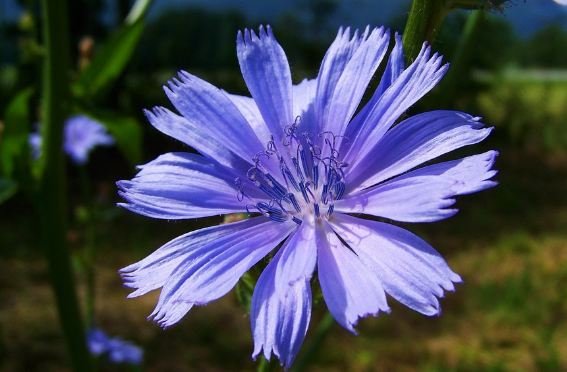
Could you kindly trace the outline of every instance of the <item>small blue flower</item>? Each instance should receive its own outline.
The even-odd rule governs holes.
[[[260,27],[258,35],[248,29],[237,35],[237,52],[242,73],[252,97],[232,95],[184,71],[167,84],[164,91],[181,115],[159,106],[145,113],[155,128],[197,150],[201,155],[186,152],[168,153],[141,167],[134,179],[118,182],[123,207],[140,214],[161,219],[189,219],[223,214],[247,212],[254,216],[247,220],[194,231],[172,240],[141,261],[121,270],[125,285],[135,290],[128,297],[136,297],[161,287],[159,302],[150,317],[164,328],[177,323],[194,306],[202,306],[226,294],[250,268],[271,252],[275,255],[258,280],[252,298],[250,319],[254,341],[253,358],[263,352],[268,360],[273,352],[287,368],[291,365],[307,332],[312,306],[311,280],[315,271],[328,309],[339,324],[353,333],[360,318],[389,311],[386,294],[418,312],[432,316],[440,313],[439,298],[461,281],[435,249],[411,232],[375,218],[404,222],[433,222],[455,215],[455,196],[477,192],[495,185],[492,167],[497,153],[493,151],[456,160],[424,165],[450,151],[485,140],[493,128],[485,128],[478,118],[456,111],[431,111],[399,120],[402,115],[441,80],[448,67],[425,43],[412,65],[404,66],[401,38],[396,33],[389,56],[390,32],[384,28],[366,29],[362,32],[341,29],[325,55],[317,77],[293,86],[287,58],[269,28]],[[359,107],[367,86],[384,58],[387,62],[376,91],[365,105]]]
[[[103,125],[84,115],[78,115],[69,118],[65,123],[64,128],[64,149],[67,155],[71,157],[72,161],[79,165],[84,165],[88,160],[88,156],[92,149],[98,146],[110,145],[114,144],[114,140],[107,132]],[[29,143],[32,150],[32,156],[37,159],[41,153],[41,137],[40,133],[32,133],[29,137]]]
[[[112,363],[125,363],[138,365],[141,364],[143,357],[143,350],[131,343],[118,338],[111,338],[101,330],[96,328],[90,330],[87,335],[87,342],[90,353],[95,356],[106,355]]]

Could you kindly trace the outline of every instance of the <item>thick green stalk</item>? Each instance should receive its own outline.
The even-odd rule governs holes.
[[[444,97],[450,100],[454,98],[458,88],[458,85],[470,78],[470,71],[467,69],[468,63],[467,63],[474,48],[473,44],[475,39],[475,34],[484,17],[484,11],[480,10],[475,10],[470,12],[467,19],[462,33],[457,45],[451,61],[451,67],[443,83],[443,87]]]
[[[413,0],[404,31],[403,38],[403,42],[406,59],[409,62],[413,61],[418,54],[424,41],[432,42],[438,31],[443,20],[449,9],[447,0]]]
[[[63,123],[67,114],[69,57],[67,0],[42,0],[43,16],[44,25],[43,29],[45,57],[43,75],[42,114],[42,157],[40,165],[40,177],[38,201],[43,246],[48,263],[61,325],[65,336],[74,371],[90,371],[90,357],[86,347],[85,336],[76,293],[65,236],[66,232],[66,184],[62,142],[63,138]]]

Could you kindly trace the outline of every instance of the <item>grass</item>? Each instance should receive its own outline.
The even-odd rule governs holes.
[[[390,315],[362,320],[358,328],[360,336],[356,337],[337,326],[333,328],[309,370],[316,371],[536,371],[559,371],[567,369],[567,324],[564,319],[567,308],[567,197],[567,159],[558,156],[542,157],[529,152],[504,149],[498,163],[500,184],[498,188],[460,200],[461,212],[451,220],[435,224],[414,225],[408,228],[424,237],[444,254],[453,269],[463,277],[464,283],[442,300],[443,315],[428,319],[390,300],[393,310]],[[156,293],[133,300],[127,300],[116,271],[125,265],[141,258],[167,240],[197,226],[192,222],[172,222],[156,221],[123,213],[99,230],[99,254],[97,274],[97,317],[99,324],[111,334],[135,341],[146,349],[145,371],[205,370],[252,370],[255,364],[249,359],[252,349],[248,318],[238,306],[234,293],[204,308],[197,308],[176,327],[165,332],[145,320],[156,302]],[[7,214],[2,217],[0,276],[0,371],[67,371],[64,347],[47,281],[46,267],[35,248],[34,229],[28,215]],[[313,317],[311,332],[322,315],[324,305],[319,305]],[[73,247],[80,246],[80,230],[70,235]],[[129,370],[103,365],[102,370]]]

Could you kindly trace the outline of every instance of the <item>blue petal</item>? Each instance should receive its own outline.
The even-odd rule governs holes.
[[[349,50],[346,55],[350,57],[346,63],[340,57],[331,59],[334,65],[327,67],[333,71],[329,75],[333,82],[324,82],[325,75],[319,77],[319,87],[325,87],[325,91],[318,90],[317,100],[322,98],[323,102],[317,102],[318,105],[324,104],[324,108],[319,106],[318,119],[323,132],[328,131],[336,135],[342,135],[347,124],[351,119],[360,102],[365,91],[371,79],[387,51],[389,43],[389,32],[381,28],[374,28],[371,33],[368,28],[358,41],[348,43],[349,46],[356,45],[356,49]],[[323,66],[321,72],[325,73],[327,66]],[[335,84],[333,79],[340,75]],[[325,59],[324,64],[329,60]]]
[[[385,92],[394,82],[404,70],[404,60],[403,47],[401,37],[397,32],[395,35],[395,44],[390,54],[386,67],[379,84],[370,100],[368,101],[347,127],[345,135],[348,141],[344,145],[343,152],[347,149],[351,138],[356,138],[356,132],[360,130],[361,126],[365,123],[373,109],[378,103],[380,99]]]
[[[255,101],[250,97],[232,94],[227,93],[232,102],[246,119],[258,137],[266,144],[271,140],[270,128],[267,127]],[[301,83],[292,86],[293,102],[293,117],[302,116],[304,112],[308,110],[315,98],[316,80],[312,80],[304,79]]]
[[[182,113],[186,120],[193,122],[195,127],[200,127],[202,131],[207,131],[210,137],[220,139],[221,144],[235,154],[246,160],[250,161],[256,154],[264,149],[264,145],[259,140],[246,120],[224,92],[203,80],[186,72],[181,71],[176,79],[171,80],[168,85],[164,88],[167,95],[176,108]]]
[[[210,227],[190,232],[179,237],[167,243],[140,261],[119,270],[125,286],[136,290],[127,296],[130,298],[137,297],[163,286],[168,279],[175,268],[192,252],[214,242],[219,239],[231,234],[236,234],[241,231],[265,222],[265,218],[253,218],[247,220],[233,223]]]
[[[439,253],[423,240],[406,230],[392,225],[375,221],[365,220],[338,213],[332,221],[333,229],[345,240],[358,256],[361,261],[379,277],[387,293],[403,304],[425,315],[436,315],[440,313],[439,303],[436,297],[443,297],[444,291],[454,291],[454,283],[461,282],[461,278],[450,269],[445,261]]]
[[[325,225],[324,229],[317,229],[318,265],[318,276],[325,301],[330,312],[338,323],[351,332],[356,333],[354,328],[360,318],[370,315],[377,315],[380,311],[389,312],[383,287],[377,275],[370,270],[349,248],[344,245],[330,228]]]
[[[395,40],[395,44],[389,56],[387,65],[384,72],[382,76],[379,84],[370,102],[377,102],[377,99],[373,98],[375,97],[379,98],[393,83],[399,76],[403,71],[405,66],[402,39],[401,35],[396,32],[394,38]],[[371,103],[368,105],[372,105]]]
[[[208,131],[207,127],[202,125],[197,125],[194,121],[190,121],[183,117],[178,115],[163,107],[156,107],[151,110],[145,110],[144,113],[152,125],[161,132],[186,144],[208,158],[230,169],[235,169],[244,174],[250,166],[248,158],[244,160],[228,149],[222,142],[222,137],[213,137]]]
[[[310,279],[316,265],[317,249],[315,243],[315,229],[312,225],[305,223],[300,226],[297,230],[290,238],[286,244],[281,250],[281,256],[280,261],[276,269],[275,276],[276,288],[284,292],[287,291],[287,287],[292,285],[297,281]]]
[[[272,351],[286,367],[289,368],[298,352],[303,341],[308,328],[311,312],[311,299],[310,280],[315,266],[316,248],[312,240],[310,246],[305,246],[304,236],[296,237],[305,234],[306,228],[302,234],[298,231],[289,239],[262,273],[256,285],[252,299],[251,308],[251,324],[255,345],[253,355],[254,359],[263,350],[266,359],[270,359]],[[313,231],[313,227],[307,227],[308,230]]]
[[[192,305],[204,305],[223,296],[236,284],[240,277],[284,239],[297,226],[292,223],[276,223],[268,221],[237,232],[223,236],[216,240],[191,251],[184,259],[172,272],[163,288],[157,305],[150,317],[162,327],[169,327],[179,320],[188,310]]]
[[[463,195],[478,192],[496,186],[497,182],[492,179],[498,172],[492,168],[498,155],[497,151],[492,150],[481,154],[471,156],[456,160],[439,163],[423,167],[404,174],[396,179],[405,179],[428,176],[433,176],[437,179],[445,179],[449,181],[454,181],[450,191],[455,195]]]
[[[311,105],[315,102],[316,95],[317,81],[314,79],[303,79],[299,84],[292,86],[293,100],[293,114],[294,118],[301,115],[308,110]]]
[[[372,152],[362,161],[357,165],[347,169],[349,182],[349,191],[354,191],[366,188],[385,180],[403,173],[421,164],[461,147],[477,143],[485,139],[493,129],[485,127],[478,119],[464,113],[455,111],[431,111],[408,118],[387,133]]]
[[[379,185],[348,195],[343,199],[336,202],[335,207],[337,211],[349,213],[363,213],[405,222],[431,222],[443,219],[454,215],[457,210],[449,208],[453,205],[455,196],[473,193],[496,186],[497,182],[490,179],[498,173],[492,168],[498,151],[489,151],[482,154],[467,157],[462,159],[435,164],[420,168],[404,174]]]
[[[380,97],[376,102],[370,102],[371,105],[363,123],[356,123],[352,130],[347,130],[348,141],[343,142],[346,147],[340,149],[344,156],[344,161],[354,166],[376,147],[384,134],[405,111],[429,91],[441,80],[449,65],[442,65],[442,57],[436,54],[430,55],[430,48],[425,44],[414,62],[404,71],[398,77]]]
[[[271,138],[270,129],[266,125],[256,103],[253,98],[244,96],[227,93],[228,96],[244,117],[248,122],[253,131],[255,132],[257,137],[266,145]]]
[[[370,29],[368,27],[362,36],[359,36],[359,32],[357,29],[351,39],[350,27],[344,30],[340,28],[335,39],[327,51],[322,62],[317,79],[317,87],[315,105],[314,109],[318,126],[322,128],[324,125],[323,121],[333,96],[334,91],[341,76],[346,66],[359,46],[362,40],[366,38]]]
[[[422,176],[409,178],[395,179],[361,191],[353,195],[349,195],[335,203],[335,210],[341,212],[367,214],[404,222],[433,222],[453,216],[458,210],[449,208],[456,202],[452,197],[456,194],[452,189],[456,184],[455,180],[432,176]]]
[[[247,211],[244,203],[238,200],[238,192],[234,186],[234,176],[229,173],[222,167],[199,155],[187,153],[167,153],[142,167],[137,175],[130,181],[118,181],[119,193],[127,202],[119,205],[134,212],[151,217],[167,219],[184,219]]]
[[[274,138],[280,143],[283,137],[283,129],[287,126],[292,124],[294,119],[292,112],[293,105],[291,73],[286,55],[272,33],[270,26],[264,27],[260,26],[258,36],[252,31],[245,28],[244,33],[239,32],[237,38],[237,54],[244,80],[262,115],[266,124]]]

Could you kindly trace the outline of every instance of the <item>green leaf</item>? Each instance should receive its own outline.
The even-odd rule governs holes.
[[[123,26],[118,30],[109,38],[108,42],[99,49],[91,63],[82,71],[77,82],[73,87],[73,91],[76,95],[91,97],[99,95],[117,79],[125,68],[129,61],[140,39],[144,26],[144,17],[148,10],[152,2],[151,0],[138,0],[133,7]]]
[[[27,88],[20,91],[7,106],[4,117],[5,123],[5,127],[0,138],[0,166],[5,177],[12,178],[16,162],[28,157],[28,148],[29,126],[30,119],[29,114],[29,101],[33,92],[32,88]]]
[[[236,294],[237,300],[242,307],[249,313],[251,301],[254,288],[255,285],[254,280],[249,272],[248,272],[243,275],[239,281],[236,286]]]
[[[141,158],[142,132],[141,127],[135,118],[124,116],[120,116],[110,113],[100,113],[87,113],[87,115],[100,122],[105,126],[116,142],[117,146],[127,159],[133,164],[139,163]]]
[[[6,201],[16,193],[17,189],[17,184],[13,181],[8,179],[0,178],[0,204],[1,204]]]
[[[141,36],[144,24],[139,21],[131,25],[124,26],[111,36],[109,40],[96,54],[92,62],[82,72],[77,83],[73,88],[73,91],[80,96],[96,96],[100,94],[115,80],[119,77],[129,61]]]

